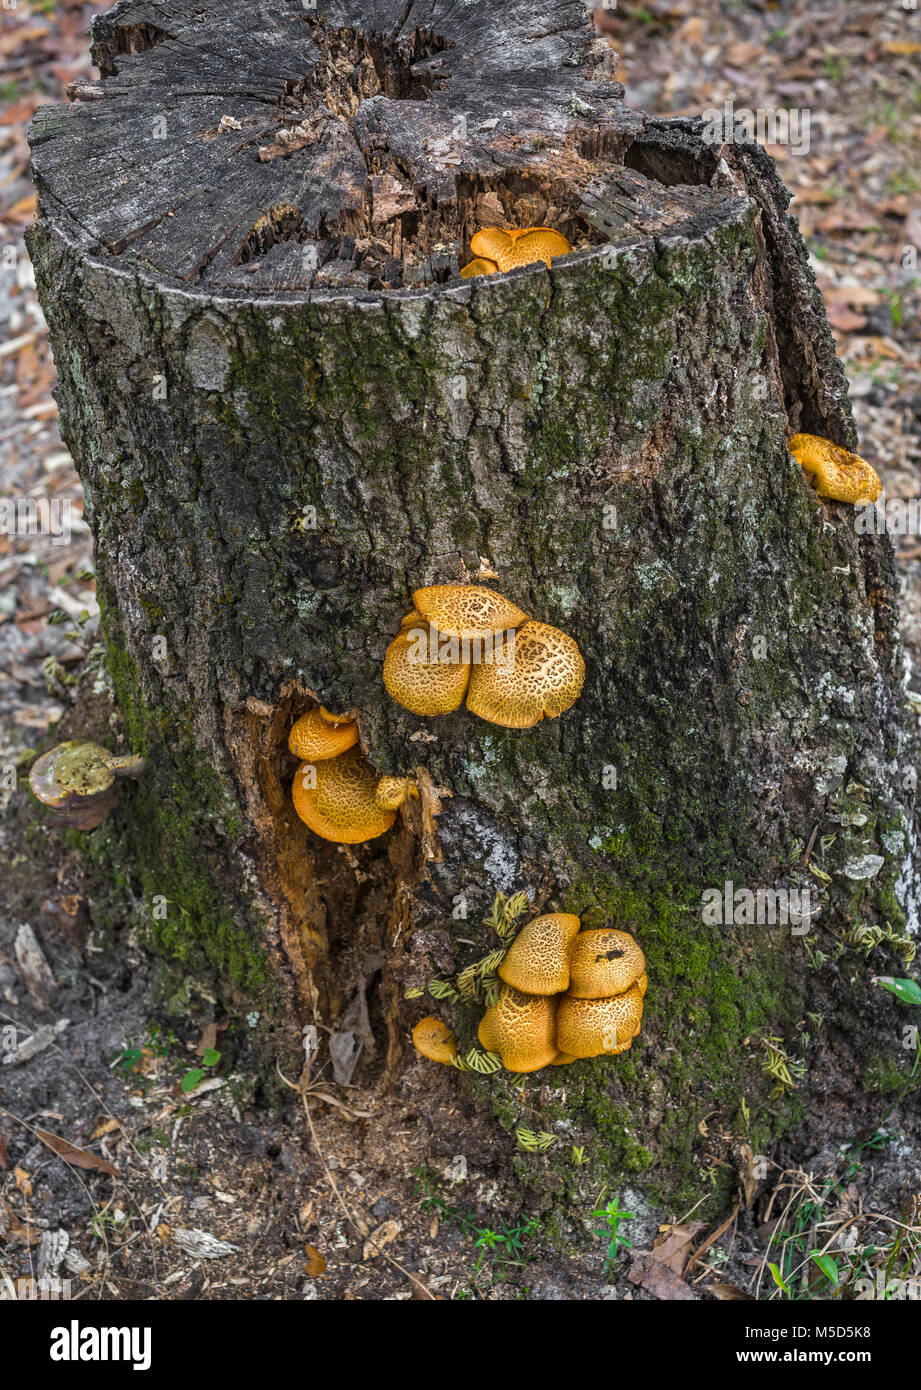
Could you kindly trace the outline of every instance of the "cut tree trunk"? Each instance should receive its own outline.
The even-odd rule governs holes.
[[[478,1011],[423,992],[496,946],[482,920],[498,890],[635,931],[651,975],[643,1034],[630,1053],[533,1078],[526,1104],[506,1076],[436,1083],[480,1087],[503,1123],[570,1133],[610,1179],[646,1170],[650,1189],[676,1192],[745,1138],[756,1146],[803,1115],[798,1101],[886,1060],[902,1066],[896,1005],[869,985],[886,956],[840,955],[873,926],[895,938],[918,921],[913,791],[888,537],[860,532],[854,509],[817,499],[784,445],[795,430],[856,444],[844,378],[784,188],[764,151],[740,135],[714,147],[700,121],[651,119],[628,109],[582,5],[395,0],[303,8],[293,1],[123,2],[92,28],[100,82],[80,85],[73,105],[39,110],[31,134],[41,217],[29,240],[58,368],[62,428],[84,482],[94,533],[106,656],[127,744],[149,769],[93,841],[95,855],[134,888],[146,942],[174,965],[173,990],[205,977],[233,1012],[281,1029],[352,1024],[394,1079],[414,1059],[408,1031],[425,1012],[439,1012],[471,1047]],[[389,699],[380,680],[384,654],[419,585],[482,581],[576,638],[588,664],[584,694],[564,716],[523,731],[502,730],[467,713],[420,721]],[[386,836],[350,850],[319,840],[292,814],[287,730],[316,702],[358,715],[363,747],[381,773],[416,775],[422,790]],[[571,240],[573,256],[502,276],[462,281],[472,232],[487,224],[554,226]],[[735,890],[812,890],[806,921],[748,923],[744,902],[721,924],[701,899]],[[764,1036],[807,1064],[797,1090],[772,1101]],[[356,1005],[371,984],[371,1023]]]

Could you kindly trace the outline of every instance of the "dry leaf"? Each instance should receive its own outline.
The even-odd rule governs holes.
[[[310,1278],[317,1278],[325,1273],[327,1266],[326,1260],[320,1251],[310,1244],[306,1244],[305,1248],[306,1254],[306,1272]]]
[[[19,1166],[14,1166],[14,1173],[17,1190],[27,1197],[31,1196],[33,1191],[29,1174]]]
[[[717,1299],[725,1301],[736,1301],[741,1300],[754,1301],[753,1295],[730,1283],[717,1283],[705,1286],[705,1291],[711,1294]]]
[[[47,1131],[36,1129],[35,1133],[39,1139],[57,1155],[72,1166],[116,1176],[121,1176],[116,1168],[104,1159],[89,1151],[76,1147],[68,1141]]]
[[[400,1222],[393,1220],[387,1220],[374,1230],[364,1244],[362,1258],[367,1261],[379,1255],[385,1247],[393,1242],[403,1229]]]
[[[670,1266],[655,1258],[654,1252],[638,1252],[634,1254],[628,1274],[630,1281],[640,1286],[657,1298],[668,1301],[693,1300],[697,1297],[691,1289]]]
[[[662,1240],[657,1241],[650,1253],[651,1257],[669,1268],[675,1273],[680,1275],[690,1252],[688,1248],[707,1224],[703,1222],[692,1222],[684,1225],[675,1225],[668,1228],[668,1232]]]

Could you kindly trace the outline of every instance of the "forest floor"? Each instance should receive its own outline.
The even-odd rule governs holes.
[[[891,1253],[898,1221],[921,1230],[917,1160],[882,1095],[877,1123],[852,1134],[829,1120],[824,1145],[741,1158],[738,1203],[724,1222],[700,1225],[693,1211],[651,1212],[636,1193],[586,1189],[553,1243],[525,1184],[509,1186],[509,1139],[479,1117],[456,1075],[417,1060],[392,1094],[367,1071],[338,1107],[317,1093],[271,1109],[255,1095],[252,1077],[221,1062],[221,1020],[199,1029],[152,1006],[148,965],[127,928],[111,936],[96,923],[79,852],[32,819],[21,769],[63,716],[70,722],[75,684],[99,627],[79,480],[58,432],[52,364],[21,233],[35,215],[24,128],[37,104],[64,99],[67,83],[91,77],[86,35],[93,6],[44,0],[30,7],[2,9],[0,49],[0,489],[4,496],[46,501],[57,535],[0,536],[0,770],[20,768],[19,791],[0,776],[0,1066],[0,1298],[21,1277],[61,1278],[76,1298],[244,1298],[248,1299],[781,1297],[767,1265],[790,1271],[818,1244],[852,1273],[872,1278]],[[648,0],[599,12],[598,24],[618,52],[629,105],[657,114],[698,114],[709,108],[809,111],[808,141],[770,147],[791,190],[850,381],[863,454],[877,467],[889,498],[917,499],[921,470],[921,280],[907,253],[921,247],[921,15],[897,4]],[[903,636],[921,692],[921,538],[916,527],[895,539],[901,572]],[[594,1214],[615,1197],[630,1215],[619,1229],[634,1246],[608,1265],[609,1218]],[[831,1287],[815,1269],[792,1279],[798,1297],[819,1297]]]

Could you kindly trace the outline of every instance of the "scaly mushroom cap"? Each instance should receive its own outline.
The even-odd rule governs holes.
[[[383,669],[383,681],[389,695],[399,704],[414,714],[424,716],[447,714],[461,707],[468,685],[470,674],[470,662],[434,662],[429,659],[428,626],[424,622],[419,626],[404,627],[387,649]]]
[[[510,728],[527,728],[536,725],[545,715],[550,718],[559,716],[573,704],[581,692],[585,676],[585,664],[575,641],[559,629],[543,623],[528,621],[516,632],[513,661],[476,664],[473,668],[466,707],[474,714],[495,724]]]
[[[518,267],[539,262],[543,262],[549,266],[554,258],[571,253],[571,247],[566,238],[554,230],[544,227],[517,229],[494,228],[481,229],[471,238],[470,249],[475,257],[494,263],[497,269],[504,273]],[[491,273],[486,270],[473,273]]]
[[[557,1042],[559,1050],[575,1058],[614,1055],[630,1048],[633,1038],[640,1030],[643,1008],[642,995],[635,984],[629,990],[612,998],[600,999],[585,999],[564,995],[559,1004],[557,1019]]]
[[[387,831],[395,821],[396,811],[381,808],[375,800],[379,778],[359,748],[353,747],[337,757],[313,764],[305,762],[298,767],[292,788],[292,799],[297,815],[315,833],[325,839],[341,844],[357,844],[373,839]],[[315,773],[315,786],[305,785],[305,772],[312,767]]]
[[[503,984],[497,1003],[489,1008],[480,1023],[478,1033],[480,1044],[488,1051],[498,1053],[506,1070],[519,1073],[533,1072],[551,1064],[557,1056],[556,1029],[557,999],[549,996],[531,996]]]
[[[790,440],[787,447],[800,464],[808,477],[815,476],[815,492],[821,497],[858,505],[874,503],[882,491],[881,479],[871,465],[860,457],[822,437],[805,434],[795,434]]]
[[[451,1029],[444,1023],[434,1017],[428,1016],[417,1023],[412,1032],[412,1041],[414,1046],[423,1056],[432,1061],[448,1065],[452,1065],[457,1056],[456,1039]]]
[[[643,952],[634,938],[627,933],[609,928],[582,931],[575,937],[570,960],[571,981],[568,990],[572,997],[584,999],[602,999],[621,994],[636,984],[644,972],[645,962]]]
[[[641,997],[644,997],[648,988],[648,976],[644,969],[644,971],[637,981],[635,986],[639,989]]]
[[[506,984],[525,993],[537,995],[552,995],[566,991],[570,982],[570,955],[572,943],[580,928],[580,919],[571,913],[552,913],[537,917],[523,927],[513,941],[498,970],[499,975]]]
[[[418,790],[411,778],[404,777],[382,776],[378,781],[375,800],[379,807],[386,810],[397,810],[410,796],[418,796]]]
[[[331,715],[321,706],[308,711],[297,720],[291,729],[288,742],[289,749],[293,755],[306,762],[317,762],[337,756],[356,744],[359,737],[358,725],[346,716]]]
[[[477,585],[436,585],[417,590],[412,596],[416,610],[443,636],[483,640],[510,629],[517,629],[527,621],[527,615],[502,595]]]
[[[476,257],[460,270],[461,278],[470,278],[489,275],[498,273],[498,267],[494,261],[481,257]]]

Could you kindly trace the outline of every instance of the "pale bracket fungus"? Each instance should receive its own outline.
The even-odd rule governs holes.
[[[82,830],[92,830],[104,821],[118,802],[117,779],[138,777],[146,763],[141,756],[115,756],[93,741],[73,740],[58,745],[37,759],[30,771],[30,786],[37,799],[48,808],[52,819],[61,825]]]

